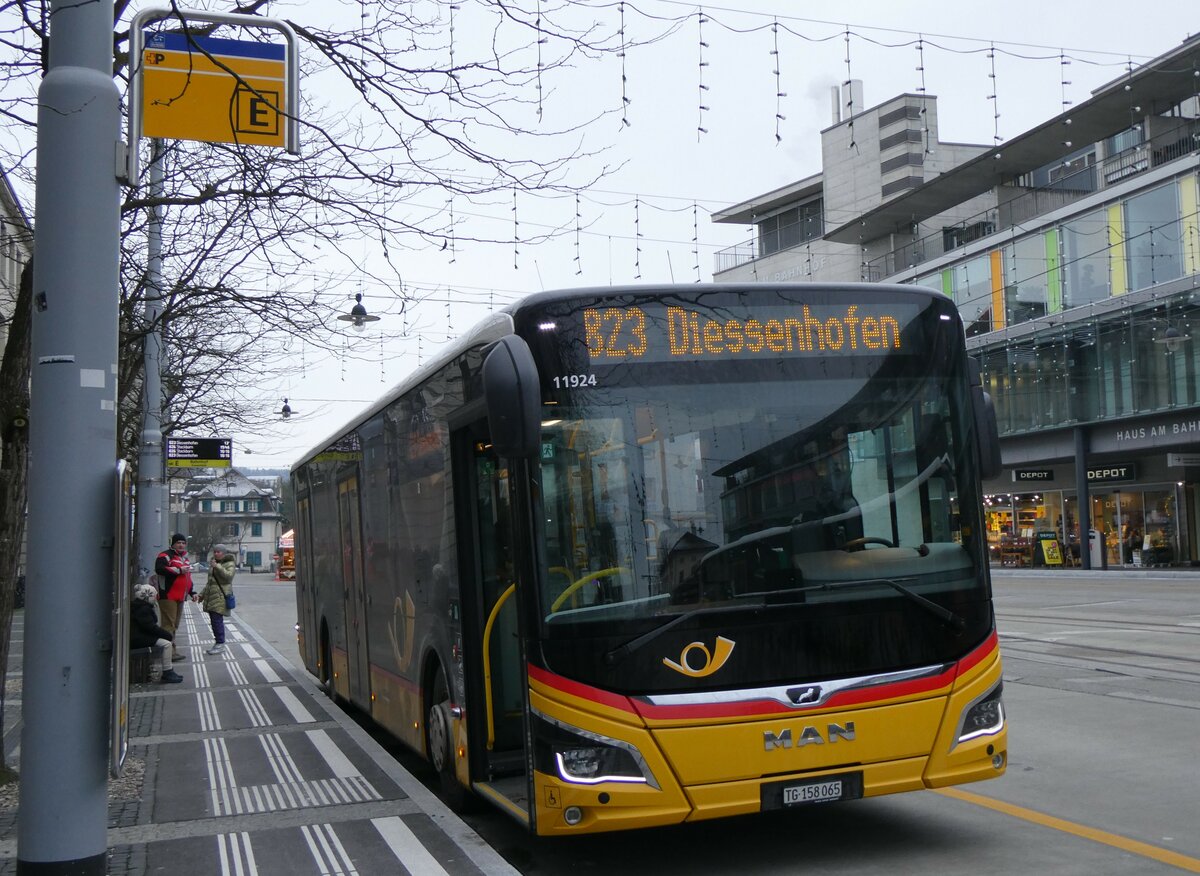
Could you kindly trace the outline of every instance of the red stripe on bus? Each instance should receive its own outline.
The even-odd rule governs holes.
[[[563,693],[636,715],[636,710],[627,697],[565,678],[527,663],[528,674],[531,679]]]
[[[736,702],[669,705],[655,705],[642,697],[626,697],[562,677],[531,665],[528,669],[530,678],[569,695],[635,714],[647,720],[693,720],[723,718],[741,718],[782,714],[793,714],[798,710],[793,706],[768,698]],[[850,707],[930,693],[947,687],[953,680],[991,656],[998,646],[998,634],[994,630],[980,646],[938,675],[837,692],[819,706],[823,710]]]
[[[994,653],[998,646],[998,633],[994,628],[991,633],[980,646],[960,660],[957,665],[958,675],[962,675],[982,662]]]

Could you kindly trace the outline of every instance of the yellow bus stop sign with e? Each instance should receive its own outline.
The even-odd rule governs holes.
[[[142,136],[280,147],[286,146],[286,47],[282,45],[171,33],[148,36],[143,53]]]

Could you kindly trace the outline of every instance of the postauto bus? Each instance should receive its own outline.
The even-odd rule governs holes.
[[[432,762],[452,803],[471,793],[484,797],[543,836],[677,823],[972,782],[1004,773],[1008,743],[979,482],[1000,466],[995,417],[966,352],[963,325],[949,297],[913,286],[754,284],[588,289],[537,294],[494,315],[296,463],[298,600],[303,660],[334,697],[353,704]]]

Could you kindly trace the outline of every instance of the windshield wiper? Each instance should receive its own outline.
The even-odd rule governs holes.
[[[716,606],[694,609],[683,613],[635,638],[628,641],[607,652],[604,656],[606,664],[611,666],[668,630],[692,618],[705,614],[759,610],[767,606],[764,600],[747,605],[729,606]],[[803,587],[794,590],[811,590],[815,587]]]
[[[892,588],[929,612],[957,631],[965,630],[966,622],[962,617],[930,600],[908,587],[892,579],[878,578],[836,582],[816,583],[799,587],[767,592],[759,591],[742,595],[763,597],[810,591],[825,591],[882,584]],[[765,598],[748,605],[732,606],[715,606],[690,610],[608,651],[604,656],[605,663],[611,666],[667,631],[692,618],[706,614],[760,610],[769,606]]]
[[[946,608],[930,600],[908,587],[890,578],[876,578],[838,582],[828,582],[816,586],[824,590],[832,590],[844,588],[871,586],[881,584],[888,586],[923,608],[959,632],[966,628],[966,621],[960,616]]]

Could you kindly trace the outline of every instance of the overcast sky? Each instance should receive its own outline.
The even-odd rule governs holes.
[[[950,2],[845,2],[837,6],[845,21],[798,17],[799,12],[829,13],[832,5],[778,0],[734,0],[705,8],[701,25],[695,4],[639,0],[637,9],[663,17],[687,19],[668,39],[629,53],[624,62],[612,57],[554,82],[546,103],[546,124],[566,100],[608,108],[621,106],[621,74],[626,74],[627,126],[617,112],[589,132],[588,147],[610,146],[602,158],[581,163],[577,179],[594,176],[601,164],[620,168],[580,197],[580,233],[575,234],[575,199],[517,198],[518,238],[556,227],[567,233],[539,246],[512,244],[408,252],[401,257],[406,286],[426,299],[405,318],[392,313],[394,292],[365,283],[339,286],[335,294],[347,299],[361,288],[367,308],[383,317],[361,334],[348,332],[345,341],[356,357],[319,356],[297,343],[295,370],[277,387],[263,387],[264,404],[278,409],[284,395],[298,414],[262,434],[235,434],[235,466],[288,466],[488,312],[533,291],[594,285],[710,281],[716,251],[751,238],[750,228],[712,224],[710,213],[820,171],[820,131],[831,124],[830,87],[848,78],[862,79],[866,107],[923,87],[937,97],[941,141],[990,144],[1018,134],[1087,98],[1091,90],[1179,44],[1198,24],[1184,4],[1156,5],[1152,15],[1106,0],[1081,6],[1020,0],[997,4]],[[512,199],[490,204],[456,203],[456,217],[468,232],[511,242],[515,228]],[[299,20],[318,2],[275,3],[271,15]],[[632,38],[651,34],[652,25],[626,6],[627,31]],[[313,264],[314,289],[330,286],[320,264]]]

